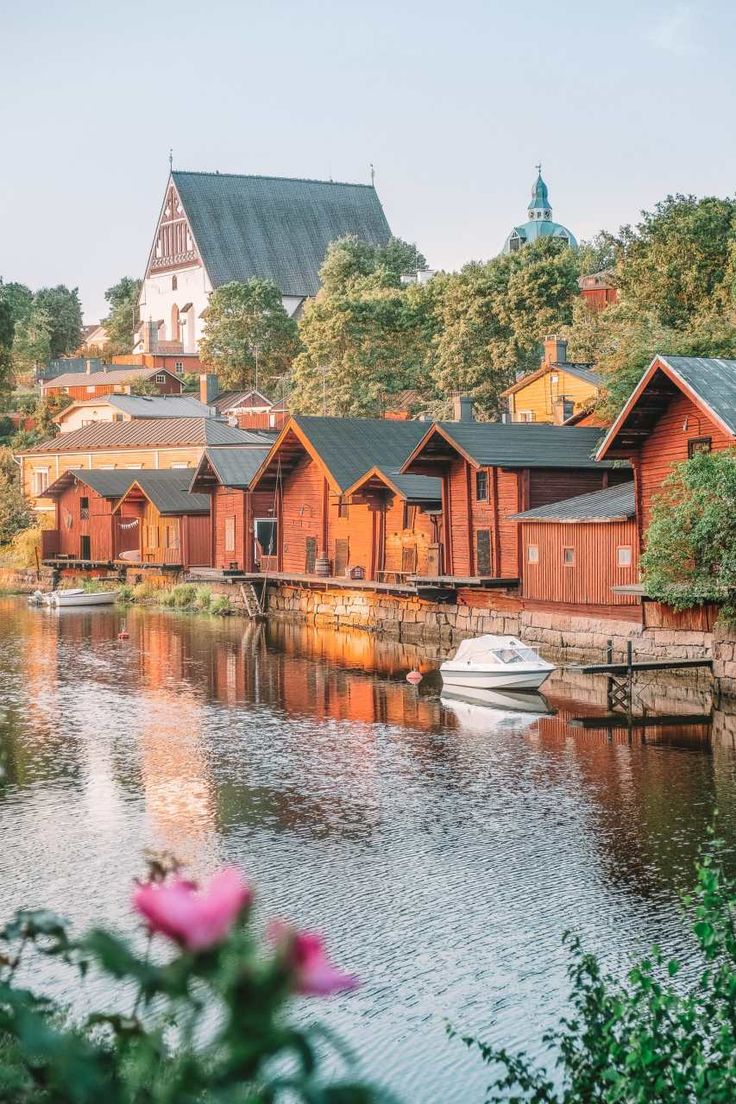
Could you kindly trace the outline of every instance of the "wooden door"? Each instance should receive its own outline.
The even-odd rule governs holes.
[[[82,535],[80,538],[80,560],[91,560],[90,535]]]
[[[349,543],[348,539],[336,539],[335,544],[335,553],[334,578],[345,576],[349,560]]]
[[[428,546],[427,561],[427,576],[431,578],[440,576],[442,572],[442,546],[438,543],[433,543]]]
[[[317,549],[316,537],[307,537],[305,543],[305,574],[314,574],[316,561]]]
[[[480,576],[489,576],[491,573],[491,549],[490,530],[485,529],[476,531],[476,573]]]
[[[416,545],[409,545],[402,548],[401,570],[403,574],[412,574],[416,573],[417,555]]]

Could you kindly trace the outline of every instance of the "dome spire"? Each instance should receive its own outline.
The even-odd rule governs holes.
[[[541,162],[535,166],[538,174],[531,193],[531,201],[528,210],[528,216],[530,220],[542,218],[547,219],[551,219],[552,211],[549,199],[547,186],[542,177],[541,168],[542,170]]]

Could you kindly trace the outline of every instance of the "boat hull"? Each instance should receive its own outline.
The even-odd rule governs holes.
[[[107,592],[67,592],[54,592],[49,596],[50,604],[60,608],[108,605],[115,603],[117,595],[115,591]]]
[[[452,664],[442,664],[440,668],[443,684],[449,687],[458,687],[475,688],[491,690],[500,689],[536,690],[544,683],[554,669],[552,665],[541,668],[524,668],[505,671],[497,668],[489,669],[464,665],[454,669]]]

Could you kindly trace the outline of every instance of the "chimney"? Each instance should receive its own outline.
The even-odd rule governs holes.
[[[555,335],[547,335],[544,340],[544,353],[542,367],[548,367],[553,364],[561,364],[567,362],[567,342]]]
[[[470,422],[474,421],[473,404],[473,400],[471,396],[458,394],[453,396],[454,416],[454,421],[465,422]]]
[[[216,374],[210,373],[202,373],[200,376],[200,401],[209,406],[213,403],[219,392],[218,379]]]

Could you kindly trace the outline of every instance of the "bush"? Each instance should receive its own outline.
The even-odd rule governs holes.
[[[142,602],[150,599],[157,593],[156,588],[151,586],[149,582],[142,582],[133,586],[132,591],[132,599],[136,602]]]
[[[228,615],[232,613],[232,606],[229,598],[225,595],[218,595],[213,597],[209,609],[209,613],[216,615]]]
[[[128,584],[123,584],[118,587],[118,600],[122,603],[129,603],[133,601],[134,593],[134,587]]]
[[[193,608],[200,611],[205,611],[210,609],[213,596],[210,586],[198,586],[195,591],[192,602]]]
[[[724,872],[722,843],[712,843],[699,866],[696,892],[686,903],[692,914],[692,929],[700,951],[700,969],[681,979],[681,962],[665,958],[657,947],[631,971],[623,985],[605,974],[595,956],[584,953],[577,939],[568,934],[565,938],[573,953],[570,969],[572,1013],[544,1037],[560,1073],[557,1086],[524,1053],[516,1054],[465,1037],[468,1046],[478,1047],[483,1058],[496,1072],[485,1099],[491,1104],[510,1102],[534,1104],[725,1104],[736,1099],[736,881]]]
[[[353,987],[356,981],[333,966],[326,956],[321,938],[277,922],[271,925],[265,941],[257,939],[252,922],[252,891],[235,870],[221,870],[203,890],[181,878],[175,863],[152,861],[147,880],[135,888],[132,903],[147,925],[150,941],[162,935],[172,953],[150,955],[108,930],[96,929],[80,940],[73,939],[65,923],[49,911],[21,912],[0,932],[0,1099],[28,1104],[224,1104],[299,1104],[369,1104],[382,1098],[373,1088],[348,1080],[337,1082],[323,1074],[324,1051],[335,1043],[324,1029],[290,1023],[287,1013],[296,995],[323,995]],[[91,968],[118,986],[115,1007],[96,1010],[75,1025],[68,1010],[43,994],[17,987],[13,978],[19,965],[44,956],[78,977],[77,986]]]
[[[173,588],[172,595],[172,603],[175,608],[182,609],[190,608],[194,603],[197,593],[198,588],[193,584],[179,584]]]

